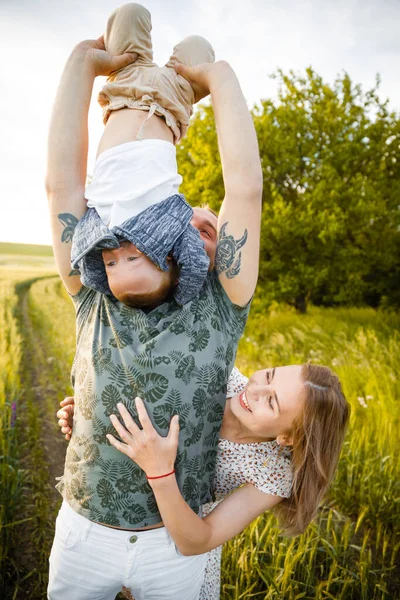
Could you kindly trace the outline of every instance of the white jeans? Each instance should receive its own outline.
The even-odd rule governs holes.
[[[134,600],[197,600],[203,580],[207,554],[189,557],[180,555],[165,528],[136,532],[113,529],[92,522],[78,514],[64,501],[56,521],[56,532],[49,560],[50,564],[48,600],[114,600],[119,591],[129,591]]]

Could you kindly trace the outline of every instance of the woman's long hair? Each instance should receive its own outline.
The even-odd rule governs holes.
[[[304,384],[304,406],[298,419],[294,422],[291,434],[293,438],[292,454],[293,476],[293,484],[290,498],[282,500],[273,510],[278,519],[283,530],[290,535],[301,534],[315,516],[319,505],[333,478],[338,462],[350,414],[350,407],[345,398],[338,378],[328,367],[306,364],[302,368],[302,376]]]

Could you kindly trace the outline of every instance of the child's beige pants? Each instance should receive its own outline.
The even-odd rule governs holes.
[[[146,110],[164,117],[168,126],[172,129],[176,144],[185,134],[193,111],[192,106],[195,101],[194,92],[189,82],[175,72],[173,67],[178,62],[193,66],[197,64],[214,62],[215,58],[214,50],[208,41],[199,36],[189,36],[174,47],[172,55],[165,66],[160,67],[153,62],[151,34],[151,16],[148,10],[139,4],[128,3],[115,10],[109,18],[104,38],[106,50],[115,55],[119,55],[128,52],[138,53],[138,59],[132,64],[110,75],[99,96],[99,102],[103,109],[103,121],[107,122],[110,112],[125,107]]]

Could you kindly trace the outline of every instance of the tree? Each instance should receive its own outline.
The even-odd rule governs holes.
[[[395,114],[388,112],[387,102],[381,103],[378,96],[379,79],[372,90],[363,93],[360,86],[353,86],[348,74],[339,77],[331,88],[309,67],[305,77],[277,72],[280,82],[278,102],[263,101],[254,113],[263,163],[265,208],[263,217],[261,282],[271,297],[293,303],[301,310],[305,310],[307,300],[325,304],[362,302],[372,289],[379,297],[389,290],[388,282],[398,261],[396,251],[399,246],[399,219],[398,200],[400,189],[399,121]]]
[[[187,135],[181,142],[177,148],[177,156],[179,171],[183,178],[181,190],[190,204],[194,206],[204,204],[208,205],[215,210],[219,210],[224,196],[224,188],[222,174],[222,168],[219,156],[218,144],[213,110],[211,105],[202,105],[193,119]]]
[[[374,88],[364,93],[359,85],[354,86],[346,72],[330,86],[309,67],[304,76],[278,71],[279,87],[278,101],[264,100],[253,111],[260,148],[264,177],[264,190],[260,274],[260,284],[266,301],[286,301],[304,313],[309,300],[317,304],[356,304],[366,302],[375,306],[384,298],[388,301],[400,305],[399,281],[400,219],[399,205],[400,179],[400,124],[397,114],[388,111],[388,102],[381,102],[378,96],[379,78]],[[177,150],[180,171],[184,177],[183,191],[192,204],[206,202],[217,210],[223,197],[223,184],[212,107],[206,106],[198,112],[186,138]]]

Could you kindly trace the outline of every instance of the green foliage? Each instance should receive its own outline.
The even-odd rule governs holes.
[[[398,202],[400,191],[400,122],[397,115],[389,111],[387,102],[381,102],[378,97],[379,79],[374,88],[366,92],[352,82],[347,74],[342,74],[331,87],[309,67],[304,76],[278,71],[279,92],[277,101],[264,100],[253,112],[259,142],[264,178],[264,199],[262,225],[260,280],[265,302],[285,301],[304,311],[308,301],[324,305],[349,304],[400,305],[399,285],[400,221]],[[213,209],[219,209],[224,193],[213,113],[211,106],[206,106],[197,113],[188,134],[178,149],[179,168],[184,178],[182,190],[192,204],[208,203]]]
[[[190,204],[194,206],[205,204],[218,211],[224,196],[224,189],[221,164],[219,158],[218,144],[213,110],[211,105],[203,105],[198,111],[192,121],[186,137],[181,142],[177,148],[177,156],[179,171],[183,178],[183,183],[180,189]]]
[[[254,114],[263,162],[265,210],[263,216],[261,282],[270,297],[293,302],[309,299],[322,304],[377,302],[381,296],[392,291],[400,247],[398,199],[400,188],[400,150],[399,143],[400,121],[378,98],[378,80],[375,88],[365,93],[344,74],[330,87],[309,67],[305,77],[277,72],[280,83],[278,102],[263,101]]]

